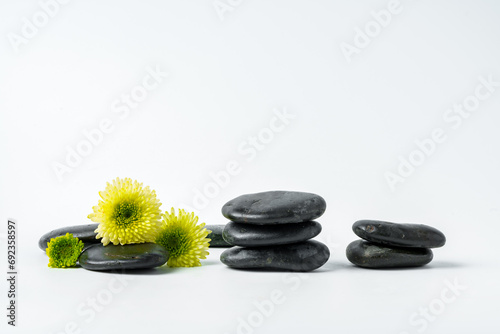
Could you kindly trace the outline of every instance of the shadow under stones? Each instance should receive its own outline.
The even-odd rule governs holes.
[[[166,264],[162,266],[153,268],[143,269],[135,269],[113,270],[88,270],[93,271],[105,274],[114,274],[135,275],[139,276],[142,275],[146,276],[148,275],[152,276],[156,275],[160,275],[180,273],[186,269],[193,270],[206,266],[215,265],[221,263],[218,261],[202,261],[202,267],[192,267],[188,268],[182,267],[168,267]]]
[[[448,268],[446,269],[453,268],[463,268],[468,266],[464,265],[466,264],[453,262],[445,261],[433,261],[427,265],[433,268]]]

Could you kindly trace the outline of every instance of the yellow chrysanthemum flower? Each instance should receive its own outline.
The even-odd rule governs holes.
[[[162,228],[155,242],[165,247],[169,253],[169,258],[167,265],[171,267],[190,267],[201,266],[200,259],[205,259],[208,254],[209,242],[212,240],[206,237],[211,231],[204,228],[205,223],[197,225],[198,217],[192,213],[188,214],[180,208],[178,216],[172,207],[171,213],[165,212],[162,221]]]
[[[160,208],[161,204],[156,197],[156,192],[152,190],[148,186],[144,188],[140,182],[133,181],[129,178],[122,179],[116,178],[111,184],[107,183],[106,189],[98,193],[103,200],[99,200],[98,205],[93,207],[94,212],[87,217],[93,221],[100,223],[95,231],[97,234],[96,238],[102,238],[102,243],[106,246],[111,242],[115,245],[120,244],[122,245],[127,244],[152,242],[156,239],[161,223],[161,212]]]

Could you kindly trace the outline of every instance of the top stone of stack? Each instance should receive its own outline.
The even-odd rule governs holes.
[[[421,224],[402,224],[383,221],[371,220],[361,220],[354,223],[352,228],[355,234],[361,238],[371,242],[397,247],[424,248],[431,248],[442,247],[446,242],[446,237],[442,232],[433,227]]]
[[[280,224],[297,223],[314,220],[322,215],[326,209],[326,201],[320,196],[312,193],[285,191],[271,191],[258,193],[242,195],[226,203],[222,208],[222,213],[225,217],[234,222],[263,225],[271,225]]]

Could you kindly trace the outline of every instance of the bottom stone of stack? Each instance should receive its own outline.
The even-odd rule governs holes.
[[[250,247],[233,247],[224,251],[220,257],[221,262],[232,268],[241,269],[263,269],[281,271],[293,271],[302,272],[311,271],[319,268],[325,264],[329,258],[330,254],[328,247],[320,242],[312,240],[302,242],[276,246]]]
[[[350,262],[358,266],[366,268],[384,268],[413,267],[422,266],[431,262],[433,258],[433,253],[430,249],[424,248],[413,248],[391,247],[362,240],[358,240],[349,244],[346,250],[347,257]]]

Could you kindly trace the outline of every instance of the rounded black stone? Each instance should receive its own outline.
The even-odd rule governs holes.
[[[349,244],[346,250],[347,257],[350,262],[358,266],[366,268],[383,268],[406,267],[411,267],[422,266],[432,261],[433,255],[432,250],[425,248],[408,248],[388,247],[362,240],[358,240]]]
[[[101,243],[101,240],[96,238],[97,233],[93,231],[97,230],[98,224],[88,224],[84,225],[70,226],[53,230],[43,235],[39,240],[38,247],[45,252],[47,247],[47,243],[53,238],[66,235],[66,233],[71,233],[75,237],[79,238],[86,246],[93,244]]]
[[[326,209],[326,202],[321,196],[310,193],[286,191],[271,191],[258,193],[243,195],[236,198],[226,203],[222,208],[222,214],[231,221],[242,223],[259,224],[276,224],[295,223],[314,220],[322,215]]]
[[[373,242],[392,246],[403,247],[432,248],[441,247],[447,242],[444,234],[435,228],[430,226],[419,224],[401,224],[382,221],[370,220],[361,220],[354,223],[352,228],[355,234],[361,238]]]
[[[104,271],[113,270],[146,269],[160,266],[166,263],[169,257],[168,252],[164,247],[153,243],[141,243],[143,244],[113,245],[103,246],[102,244],[90,246],[82,252],[79,258],[79,264],[84,268],[90,270]]]
[[[211,239],[210,243],[210,247],[232,247],[232,245],[228,244],[223,238],[223,236],[222,236],[225,225],[205,225],[206,229],[211,231],[212,232],[208,234],[207,238]]]
[[[282,271],[295,271],[302,272],[315,270],[325,264],[331,255],[327,246],[317,241],[311,240],[305,242],[276,246],[254,247],[245,248],[241,247],[234,247],[226,250],[221,254],[220,259],[224,264],[232,268],[243,269],[262,269]]]
[[[256,225],[241,223],[229,222],[224,229],[223,234],[223,238],[227,243],[238,246],[250,247],[289,244],[308,240],[318,235],[321,231],[322,227],[318,222],[312,221],[307,222],[272,225]]]

